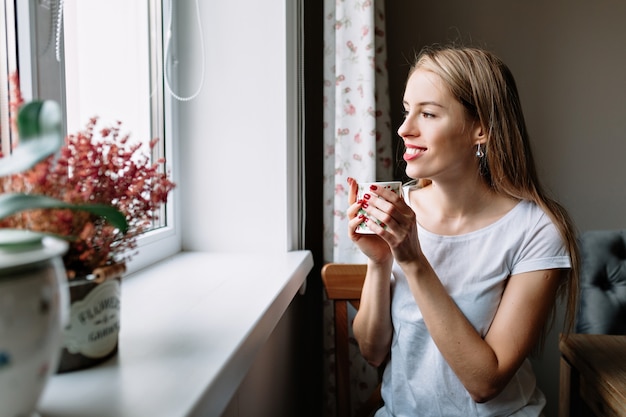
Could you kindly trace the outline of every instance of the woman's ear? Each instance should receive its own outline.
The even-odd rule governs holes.
[[[485,144],[487,140],[486,131],[481,124],[478,124],[474,126],[473,132],[473,136],[474,144],[476,145],[481,144],[481,145]]]

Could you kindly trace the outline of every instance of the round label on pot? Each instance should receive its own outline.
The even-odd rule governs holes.
[[[119,280],[107,280],[96,286],[83,300],[73,302],[71,306],[70,319],[70,325],[65,331],[65,346],[68,352],[75,354],[79,353],[87,357],[96,358],[105,356],[113,351],[117,344],[120,325],[120,288],[121,284]]]

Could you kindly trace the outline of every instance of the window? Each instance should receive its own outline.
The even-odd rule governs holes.
[[[0,30],[0,141],[1,149],[3,154],[9,154],[11,147],[11,135],[9,105],[9,95],[10,75],[16,71],[17,67],[17,58],[15,25],[9,24],[15,20],[15,12],[12,2],[4,2],[0,8],[0,21],[4,30]]]
[[[163,23],[166,19],[161,0],[151,0],[140,2],[124,0],[3,0],[1,18],[6,29],[1,35],[2,45],[0,56],[2,67],[0,73],[2,105],[0,138],[5,154],[10,148],[10,131],[8,127],[8,82],[10,74],[19,68],[20,86],[25,99],[54,99],[65,109],[65,126],[68,134],[84,128],[90,117],[97,116],[102,127],[117,121],[122,121],[122,131],[147,144],[154,138],[161,139],[151,154],[154,159],[165,157],[167,169],[176,182],[175,149],[172,139],[173,109],[169,95],[164,95],[163,50]],[[141,268],[178,251],[180,247],[180,238],[176,225],[174,192],[153,229],[138,240],[139,252],[128,266],[129,272]]]

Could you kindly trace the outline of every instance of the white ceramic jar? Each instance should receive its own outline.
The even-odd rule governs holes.
[[[0,242],[0,417],[36,416],[36,406],[50,376],[56,369],[62,346],[62,331],[68,321],[69,313],[69,300],[66,275],[61,256],[67,251],[67,243],[53,238],[42,238],[24,233],[21,238],[13,239],[13,243]]]

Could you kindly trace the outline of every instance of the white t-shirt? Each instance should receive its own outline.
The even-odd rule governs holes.
[[[443,236],[431,233],[417,225],[422,250],[450,295],[467,318],[484,338],[496,313],[508,276],[536,270],[556,268],[569,268],[571,264],[568,253],[556,228],[549,217],[534,203],[522,200],[511,211],[494,223],[480,230],[458,236]],[[545,404],[545,396],[536,388],[535,378],[530,362],[526,359],[511,381],[499,396],[485,403],[475,403],[436,347],[425,325],[420,311],[408,287],[406,278],[400,267],[394,263],[392,275],[392,295],[391,310],[394,329],[390,360],[384,371],[382,393],[385,406],[376,412],[376,417],[396,416],[419,417],[528,416],[539,417]]]

